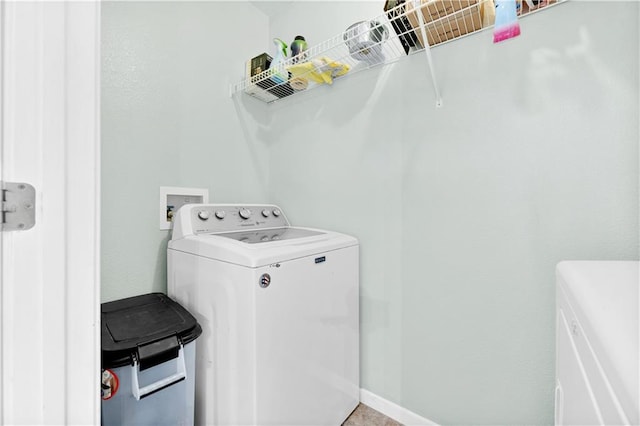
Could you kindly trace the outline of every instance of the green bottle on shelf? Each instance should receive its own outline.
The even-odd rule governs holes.
[[[291,45],[291,55],[293,59],[292,63],[304,62],[306,59],[306,55],[303,53],[308,49],[308,45],[304,37],[300,35],[297,35]]]

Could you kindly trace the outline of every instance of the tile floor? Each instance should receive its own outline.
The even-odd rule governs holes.
[[[342,426],[402,426],[400,423],[382,414],[363,404],[359,404],[354,411],[345,421]]]

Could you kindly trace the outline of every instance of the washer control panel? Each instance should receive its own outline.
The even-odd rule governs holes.
[[[274,205],[246,205],[200,204],[191,208],[190,220],[192,229],[194,234],[207,233],[215,233],[230,232],[253,229],[274,228],[286,227],[290,225],[280,208]]]

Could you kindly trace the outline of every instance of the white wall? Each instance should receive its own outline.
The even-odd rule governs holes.
[[[156,291],[166,291],[166,246],[170,231],[159,231],[158,210],[159,186],[175,186],[209,188],[210,202],[266,202],[267,148],[261,140],[261,125],[266,112],[250,105],[246,109],[229,98],[229,84],[244,73],[244,61],[262,49],[262,43],[268,36],[268,21],[265,15],[245,2],[102,2],[103,40],[102,85],[102,300],[106,301]]]
[[[270,199],[284,206],[294,223],[337,229],[357,236],[362,242],[362,387],[441,424],[547,424],[553,422],[554,264],[563,259],[638,259],[638,4],[625,2],[571,2],[521,20],[522,37],[494,46],[491,32],[484,32],[432,50],[445,107],[437,110],[424,57],[414,56],[389,67],[352,76],[329,87],[270,106]],[[380,14],[379,3],[302,3],[271,20],[271,34],[288,40],[297,34],[316,36],[318,23],[302,30],[311,16],[337,33],[355,21]]]

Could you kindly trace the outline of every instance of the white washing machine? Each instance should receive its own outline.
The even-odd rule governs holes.
[[[340,233],[291,226],[282,211],[275,205],[197,205],[183,205],[174,219],[173,235],[168,247],[168,294],[195,315],[203,330],[196,350],[196,425],[340,425],[359,403],[359,245],[355,238]]]

